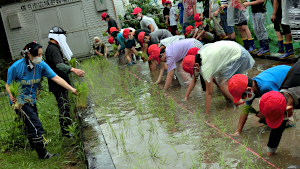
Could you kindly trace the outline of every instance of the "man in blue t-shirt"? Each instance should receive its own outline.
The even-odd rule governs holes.
[[[248,79],[248,77],[242,74],[238,74],[233,76],[228,82],[228,87],[229,91],[233,97],[233,101],[234,103],[239,102],[241,98],[244,102],[245,100],[247,105],[251,106],[254,99],[256,98],[260,98],[263,94],[268,92],[271,91],[278,91],[286,76],[288,71],[290,70],[291,66],[283,65],[279,65],[281,66],[276,66],[268,69],[262,72],[258,75],[252,79]],[[246,122],[248,115],[249,112],[245,112],[240,115],[239,123],[238,125],[238,129],[233,135],[235,136],[240,134]],[[256,112],[256,116],[260,118],[260,119],[264,119],[264,118],[260,112]]]
[[[182,3],[182,0],[179,0],[178,7],[179,11],[179,15],[177,16],[179,16],[181,28],[183,28],[183,19],[184,7]]]

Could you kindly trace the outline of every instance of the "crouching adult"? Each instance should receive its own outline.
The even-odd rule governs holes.
[[[36,90],[43,76],[47,77],[64,88],[70,91],[74,94],[77,94],[76,90],[72,87],[64,80],[55,73],[46,63],[42,61],[42,57],[43,53],[42,46],[34,42],[33,42],[26,45],[22,51],[23,58],[15,62],[8,70],[7,79],[6,90],[9,94],[10,104],[16,103],[18,101],[22,106],[18,108],[19,113],[24,117],[23,120],[27,129],[28,138],[33,141],[33,145],[40,159],[48,159],[54,156],[57,156],[57,154],[51,154],[47,151],[43,142],[43,136],[44,132],[41,121],[39,119],[36,104]],[[20,82],[21,86],[21,90],[20,95],[15,99],[10,91],[10,85],[14,82]]]

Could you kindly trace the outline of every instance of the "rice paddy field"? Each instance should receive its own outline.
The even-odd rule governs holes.
[[[152,85],[157,79],[159,71],[150,72],[147,63],[139,62],[130,68],[118,66],[116,58],[109,58],[110,63],[103,59],[97,58],[82,61],[81,67],[86,73],[82,80],[89,86],[89,98],[95,106],[94,110],[116,168],[170,168],[174,169],[193,168],[287,168],[300,166],[300,149],[298,142],[300,134],[298,122],[299,116],[299,111],[295,112],[294,116],[296,123],[294,127],[286,129],[284,133],[276,155],[272,157],[266,157],[267,145],[270,129],[265,125],[258,123],[258,118],[253,115],[249,116],[242,135],[234,137],[229,135],[236,132],[239,116],[243,108],[234,108],[233,103],[226,101],[220,92],[215,87],[213,95],[212,108],[210,115],[204,115],[204,106],[205,92],[201,91],[201,84],[197,84],[187,102],[183,99],[187,88],[179,85],[178,80],[173,80],[170,90],[166,91],[162,90],[164,82],[158,85]],[[253,69],[249,72],[248,76],[253,77],[269,67],[284,63],[275,61],[256,59],[256,63]],[[255,99],[254,107],[258,109],[258,99]]]

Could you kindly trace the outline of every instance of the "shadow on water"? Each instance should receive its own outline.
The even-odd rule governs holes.
[[[235,143],[230,139],[221,134],[211,127],[205,124],[202,118],[208,121],[225,133],[230,134],[234,132],[237,128],[240,109],[234,109],[233,104],[225,100],[221,93],[214,87],[211,115],[203,116],[205,93],[201,89],[200,83],[198,83],[187,101],[183,100],[187,87],[180,86],[178,82],[174,79],[170,90],[165,92],[175,98],[176,103],[170,98],[164,97],[160,92],[163,87],[164,81],[157,86],[149,85],[157,80],[159,71],[150,72],[147,63],[140,62],[132,67],[128,68],[118,68],[114,63],[115,59],[111,57],[110,61],[112,64],[108,67],[103,66],[102,63],[98,65],[101,61],[97,60],[83,62],[82,67],[86,72],[85,78],[89,83],[91,100],[96,104],[95,110],[97,118],[108,145],[113,160],[117,168],[239,168],[270,168],[270,165],[260,159],[245,148]],[[297,143],[299,139],[300,134],[298,125],[285,131],[278,149],[278,155],[271,157],[266,157],[266,147],[270,130],[265,125],[261,125],[256,117],[250,115],[244,129],[244,134],[234,138],[261,155],[272,163],[281,168],[291,167],[300,165],[299,156],[299,147]],[[253,77],[268,68],[283,63],[269,60],[256,59],[256,63],[254,67],[247,75]],[[180,107],[177,103],[185,106],[196,114],[191,114]],[[142,79],[141,82],[125,70],[129,70]],[[297,111],[294,117],[297,123],[300,115]],[[254,103],[254,107],[258,109],[258,98]],[[92,73],[88,73],[90,69]]]

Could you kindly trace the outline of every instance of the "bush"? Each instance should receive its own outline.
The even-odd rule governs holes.
[[[160,29],[165,29],[166,27],[164,20],[164,18],[160,8],[158,6],[150,5],[149,6],[150,0],[142,0],[144,1],[138,0],[129,0],[129,5],[124,4],[125,12],[126,14],[122,17],[123,16],[119,16],[119,18],[121,21],[125,21],[125,22],[122,23],[123,26],[121,27],[124,28],[131,27],[136,29],[140,29],[140,21],[136,20],[134,16],[131,14],[133,10],[136,7],[140,7],[142,10],[143,8],[143,15],[153,15],[162,14],[157,16],[152,17],[155,21],[157,25]],[[129,20],[131,21],[127,21],[125,20]]]

